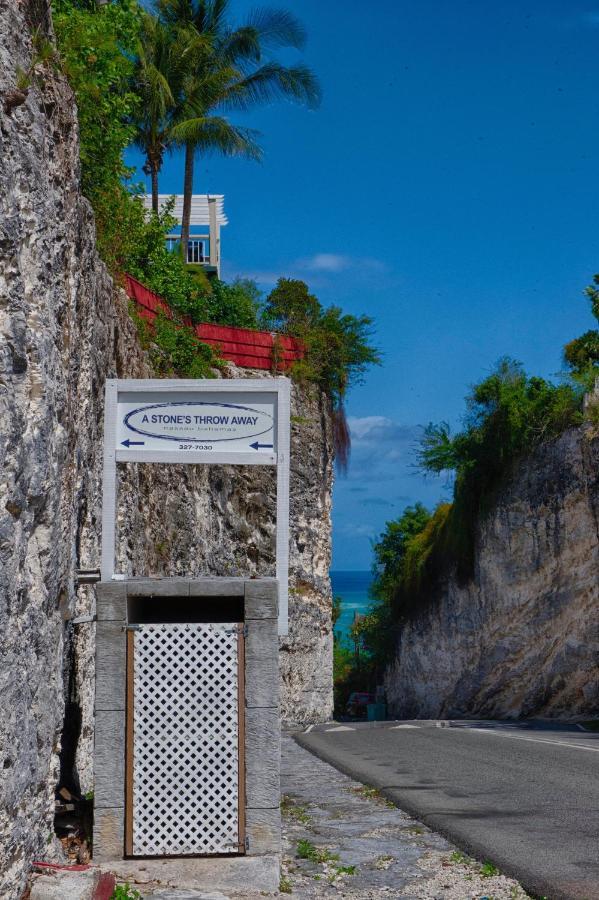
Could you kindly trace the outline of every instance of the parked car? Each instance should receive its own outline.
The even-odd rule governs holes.
[[[347,715],[354,718],[367,717],[367,705],[374,702],[374,695],[368,692],[352,692],[349,697],[346,709]]]

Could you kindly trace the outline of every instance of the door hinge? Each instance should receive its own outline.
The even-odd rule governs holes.
[[[75,572],[75,580],[77,584],[93,584],[99,582],[101,579],[101,570],[97,567],[92,569],[77,569]]]
[[[139,624],[130,624],[122,626],[122,630],[125,631],[136,631],[141,629],[141,625]]]

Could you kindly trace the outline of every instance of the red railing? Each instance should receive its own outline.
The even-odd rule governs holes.
[[[184,323],[193,328],[198,338],[217,349],[221,357],[241,367],[270,370],[276,367],[280,370],[287,370],[294,362],[303,358],[303,348],[299,341],[290,336],[261,331],[204,323],[193,326],[190,319],[183,318]],[[125,289],[130,299],[136,304],[140,316],[151,324],[160,312],[171,320],[175,318],[166,301],[130,275],[125,274]]]

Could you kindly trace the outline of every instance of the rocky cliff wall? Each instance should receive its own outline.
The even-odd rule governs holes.
[[[173,467],[124,466],[119,488],[117,548],[120,570],[132,575],[218,575],[275,574],[274,550],[276,479],[274,471],[264,467]],[[332,667],[331,596],[329,574],[331,548],[330,533],[331,488],[333,473],[332,429],[327,400],[315,388],[292,386],[291,404],[290,547],[290,620],[289,637],[281,639],[282,704],[285,721],[308,722],[321,720],[332,712]],[[226,377],[266,377],[263,372],[228,367]]]
[[[69,88],[59,75],[49,71],[10,114],[0,111],[0,545],[0,897],[18,898],[31,860],[58,851],[52,839],[54,790],[60,780],[84,791],[92,789],[94,625],[72,623],[73,617],[94,612],[94,588],[75,586],[75,569],[99,565],[100,492],[103,388],[106,377],[140,377],[152,374],[126,310],[126,298],[114,287],[95,251],[92,210],[80,194],[76,110]],[[133,573],[272,571],[272,484],[266,472],[192,467],[165,470],[156,466],[123,473],[121,488],[119,552],[124,569]],[[331,670],[332,640],[329,568],[332,461],[331,428],[326,404],[318,394],[294,389],[291,497],[291,630],[281,647],[283,711],[290,719],[312,721],[328,717],[332,706]],[[17,67],[28,68],[33,27],[50,28],[44,0],[29,3],[0,2],[0,93],[14,89]]]
[[[422,612],[402,628],[395,661],[387,673],[386,685],[391,711],[399,717],[563,717],[596,715],[599,710],[599,438],[582,429],[572,430],[542,448],[520,466],[479,529],[474,579],[463,586],[449,577]]]

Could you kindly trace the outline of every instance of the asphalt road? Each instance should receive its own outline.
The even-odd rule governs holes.
[[[396,804],[480,860],[493,862],[501,871],[518,879],[529,894],[554,900],[599,900],[599,734],[584,733],[575,726],[558,726],[541,723],[459,722],[334,723],[315,727],[296,736],[298,742],[355,779],[377,787]]]

